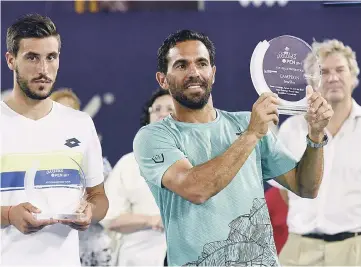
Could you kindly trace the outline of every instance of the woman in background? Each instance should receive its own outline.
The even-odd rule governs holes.
[[[140,174],[138,166],[133,151],[120,158],[105,184],[105,189],[109,202],[109,207],[107,215],[101,222],[114,236],[114,241],[118,243],[117,250],[117,260],[116,265],[121,266],[162,266],[166,265],[166,242],[164,229],[159,209],[147,184]],[[172,99],[168,91],[158,89],[153,94],[144,107],[141,122],[141,126],[161,120],[173,112],[174,108]]]

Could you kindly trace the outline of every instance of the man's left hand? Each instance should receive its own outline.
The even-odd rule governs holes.
[[[74,229],[78,230],[79,231],[83,231],[89,228],[90,224],[91,224],[92,214],[92,210],[93,204],[92,204],[88,202],[83,202],[77,212],[81,214],[83,214],[82,215],[81,219],[73,220],[68,219],[62,220],[60,220],[60,223],[67,225],[68,225]]]
[[[305,116],[306,121],[308,122],[309,130],[309,135],[311,139],[318,139],[316,141],[322,141],[324,134],[324,130],[328,124],[334,113],[332,108],[322,96],[319,92],[314,92],[312,86],[307,86],[306,90],[309,108]]]

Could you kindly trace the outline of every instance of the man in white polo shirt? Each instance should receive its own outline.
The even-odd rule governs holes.
[[[80,266],[78,230],[86,230],[92,222],[99,222],[105,215],[108,208],[108,200],[104,193],[102,153],[98,137],[92,120],[87,114],[64,106],[49,99],[57,75],[61,42],[55,26],[49,18],[38,15],[28,15],[18,20],[7,29],[7,49],[6,58],[8,67],[13,71],[14,82],[12,94],[5,102],[0,101],[1,115],[0,119],[1,155],[1,251],[0,264],[4,266],[14,265],[49,266],[59,265],[66,266]],[[70,158],[78,161],[84,171],[87,200],[83,208],[84,218],[68,220],[36,219],[33,214],[44,213],[39,206],[29,203],[28,187],[25,188],[33,162],[39,162],[39,167],[34,175],[33,183],[45,190],[56,187],[64,192],[62,204],[72,198],[72,189],[76,183],[73,178],[78,169],[75,164],[71,164]]]
[[[329,143],[324,149],[324,177],[317,198],[311,200],[299,198],[291,192],[288,192],[289,211],[288,215],[289,237],[280,255],[281,264],[286,266],[299,265],[312,266],[316,265],[361,266],[361,124],[361,108],[351,96],[359,82],[357,77],[360,71],[357,63],[355,54],[350,47],[337,40],[327,40],[321,43],[313,43],[313,51],[319,58],[322,71],[321,85],[319,90],[322,95],[333,108],[334,114],[326,129],[329,139]],[[303,137],[307,130],[307,124],[303,116],[295,116],[286,120],[281,126],[279,133],[279,137],[293,153],[296,157],[300,158],[307,147]],[[309,74],[313,74],[316,59],[310,54],[305,63],[305,71]]]

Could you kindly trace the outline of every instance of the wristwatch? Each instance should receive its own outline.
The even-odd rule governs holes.
[[[325,134],[322,142],[320,143],[316,143],[312,141],[309,137],[309,135],[306,136],[307,144],[309,146],[313,148],[320,148],[324,146],[328,143],[328,136]]]

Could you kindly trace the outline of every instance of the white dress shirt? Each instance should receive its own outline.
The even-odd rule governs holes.
[[[117,163],[105,183],[105,189],[109,202],[109,208],[106,216],[101,223],[106,227],[114,219],[123,213],[128,213],[148,215],[160,215],[159,209],[150,190],[143,177],[140,176],[139,168],[133,153],[130,153],[123,156]],[[117,253],[118,254],[117,265],[120,266],[163,266],[164,260],[166,253],[166,240],[164,232],[149,230],[144,230],[128,234],[116,234],[114,238],[121,238]]]
[[[289,199],[289,209],[287,222],[291,233],[302,234],[312,233],[335,234],[342,232],[361,232],[361,107],[353,100],[352,110],[349,117],[344,123],[337,134],[333,136],[326,130],[330,142],[324,147],[324,174],[317,199],[303,199],[290,192],[288,193]],[[308,132],[307,123],[303,116],[295,116],[287,119],[281,126],[278,134],[280,141],[284,142],[291,152],[300,160],[306,148],[306,136]]]

